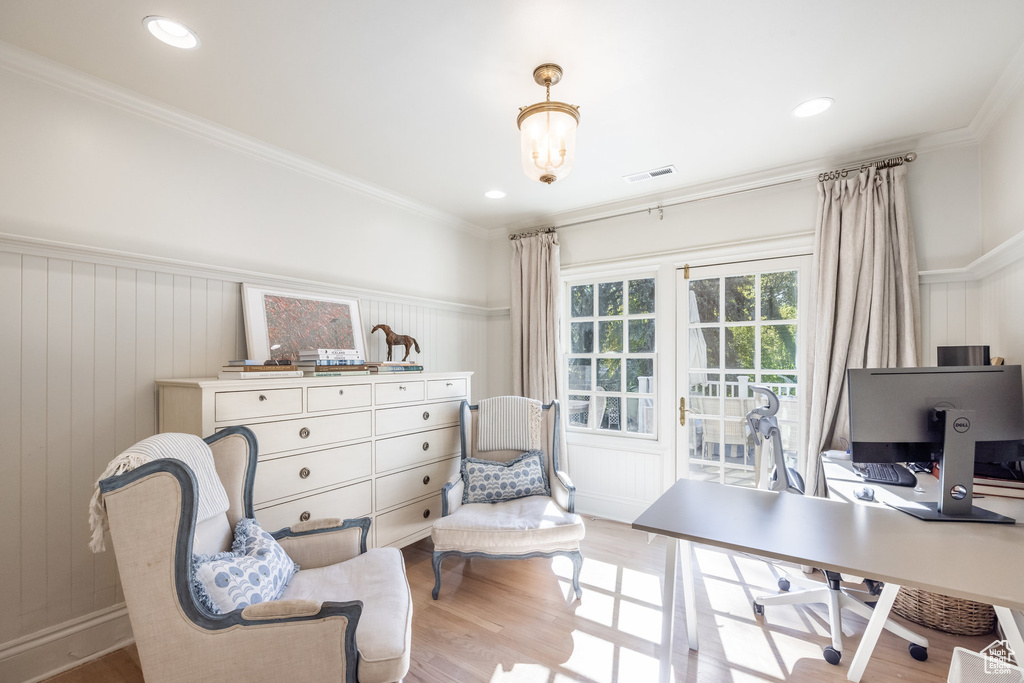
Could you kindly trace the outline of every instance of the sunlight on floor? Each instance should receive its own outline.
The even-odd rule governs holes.
[[[623,596],[655,605],[661,605],[662,587],[662,576],[638,571],[628,568],[622,568],[622,586],[620,591]]]
[[[614,627],[614,614],[616,603],[615,597],[593,590],[585,590],[584,597],[575,611],[576,617],[588,620],[609,628]]]
[[[662,619],[661,609],[644,606],[629,602],[622,601],[619,608],[619,630],[654,643],[660,643]]]
[[[612,683],[613,679],[615,651],[615,646],[610,642],[602,640],[592,635],[577,630],[572,633],[574,644],[573,652],[569,660],[564,663],[564,668],[600,683]]]
[[[546,683],[550,680],[551,672],[547,667],[537,664],[521,663],[517,663],[508,671],[503,671],[501,665],[496,666],[493,674],[490,680],[491,683]]]

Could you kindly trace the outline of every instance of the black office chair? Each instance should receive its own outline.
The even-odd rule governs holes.
[[[881,591],[881,583],[857,577],[844,576],[837,572],[825,570],[826,584],[800,576],[791,575],[779,577],[778,584],[782,594],[755,597],[753,603],[754,614],[763,618],[765,605],[825,603],[828,607],[832,644],[823,649],[823,656],[828,663],[838,666],[842,655],[842,634],[841,609],[847,609],[867,619],[872,616],[872,608],[843,588],[841,581],[866,584],[871,594],[876,595]],[[768,404],[751,410],[746,416],[761,452],[761,458],[771,457],[772,468],[767,484],[768,490],[804,495],[804,481],[795,469],[786,466],[776,414],[779,408],[779,398],[766,386],[751,385],[750,390],[767,399]],[[916,643],[927,640],[888,618],[884,628],[909,641],[909,652],[914,659],[924,662],[927,658],[927,648]],[[788,592],[793,583],[804,589],[793,593]]]

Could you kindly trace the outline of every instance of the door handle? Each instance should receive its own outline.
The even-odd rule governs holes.
[[[694,412],[686,407],[686,397],[680,397],[679,402],[679,420],[680,426],[685,427],[686,423],[686,413],[690,413]]]

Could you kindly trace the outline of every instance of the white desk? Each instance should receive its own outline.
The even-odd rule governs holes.
[[[697,542],[884,581],[885,586],[849,668],[848,680],[859,681],[901,584],[910,585],[944,594],[995,604],[1003,627],[1018,628],[1008,608],[1024,610],[1024,525],[925,522],[883,505],[851,505],[844,501],[770,492],[699,481],[679,480],[632,523],[634,528],[668,537],[663,605],[661,680],[670,680],[676,562],[677,552],[682,549],[684,592],[689,647],[697,650],[696,614],[690,543]],[[1024,650],[1018,629],[1016,637]]]

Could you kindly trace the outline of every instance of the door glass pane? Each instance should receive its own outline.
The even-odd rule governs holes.
[[[599,324],[599,353],[622,352],[623,323],[621,319],[611,321],[601,321]]]
[[[570,391],[588,391],[592,389],[591,364],[591,359],[582,359],[572,358],[568,360],[568,382]]]
[[[593,322],[575,322],[570,324],[571,346],[571,353],[593,353]]]
[[[753,373],[748,374],[725,374],[725,396],[737,398],[753,398],[753,392],[749,390],[749,385],[755,383],[755,378]]]
[[[648,279],[636,280],[629,281],[629,314],[649,314],[655,312],[655,281],[653,277]]]
[[[704,367],[714,369],[721,368],[720,333],[720,328],[690,328],[690,344],[691,368]],[[702,356],[696,354],[704,353]]]
[[[754,320],[755,304],[755,275],[750,275],[725,278],[725,322],[745,322]]]
[[[571,287],[570,293],[571,305],[571,317],[575,318],[582,317],[591,317],[594,315],[593,296],[593,289],[592,285],[580,285]]]
[[[589,423],[590,403],[590,396],[586,395],[577,395],[569,394],[569,422],[570,426],[588,427]]]
[[[754,365],[754,338],[755,328],[751,326],[725,327],[725,368],[752,369]]]
[[[761,365],[762,369],[785,370],[796,370],[796,345],[797,325],[784,325],[764,325],[761,329]]]
[[[652,317],[642,319],[632,319],[628,321],[629,337],[629,353],[653,353],[655,350],[655,321]]]
[[[598,285],[599,289],[598,316],[623,315],[623,301],[622,282],[614,282],[610,283],[602,283]]]
[[[721,401],[719,387],[720,375],[716,373],[690,373],[689,402],[688,407],[697,415],[721,415]]]
[[[617,358],[601,358],[597,360],[597,382],[598,388],[606,391],[621,392],[621,360]]]
[[[720,322],[719,310],[720,296],[720,278],[709,278],[690,281],[690,313],[689,320],[691,324],[699,323]]]
[[[761,275],[761,319],[766,321],[777,320],[792,320],[797,318],[797,271],[785,271],[776,273],[766,273]]]
[[[653,393],[654,365],[653,359],[649,358],[633,358],[626,360],[626,380],[627,382],[626,391],[633,393],[643,393],[648,394]]]
[[[600,429],[617,431],[621,431],[620,397],[612,396],[603,397],[599,393],[594,397],[598,408],[597,415],[598,424]]]
[[[626,400],[626,421],[627,431],[632,433],[647,434],[654,434],[654,401],[650,398],[636,398],[628,397]]]

